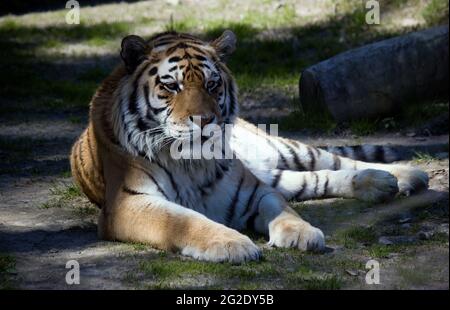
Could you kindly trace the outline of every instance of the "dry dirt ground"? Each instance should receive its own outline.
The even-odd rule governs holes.
[[[72,183],[68,162],[70,147],[87,123],[87,103],[94,89],[116,63],[121,37],[131,32],[146,36],[172,26],[183,31],[215,34],[225,26],[234,29],[240,36],[241,50],[230,64],[242,90],[240,98],[243,116],[254,121],[288,115],[293,111],[292,98],[297,96],[298,73],[301,68],[332,56],[341,51],[378,39],[430,26],[421,13],[432,1],[424,0],[404,0],[404,6],[390,5],[380,27],[368,29],[361,21],[360,14],[350,14],[345,5],[338,6],[340,19],[333,21],[330,3],[355,3],[360,6],[360,1],[320,0],[255,1],[154,0],[128,3],[111,3],[103,6],[82,8],[82,28],[71,28],[64,24],[64,11],[0,17],[0,89],[2,93],[0,100],[0,288],[41,289],[158,289],[162,288],[281,289],[449,289],[449,192],[448,125],[435,125],[430,129],[410,128],[391,131],[378,131],[362,122],[364,135],[357,136],[344,130],[311,134],[307,129],[282,133],[313,145],[391,144],[409,150],[405,163],[423,168],[430,175],[430,190],[417,196],[398,198],[389,204],[375,205],[344,199],[318,200],[292,204],[305,218],[325,231],[328,248],[325,253],[317,254],[269,248],[261,236],[250,235],[263,249],[263,260],[238,266],[197,262],[173,253],[162,252],[145,245],[100,241],[96,235],[96,216],[98,212]],[[380,285],[366,285],[366,262],[375,258],[380,264]],[[66,285],[66,263],[76,259],[80,265],[80,285]]]

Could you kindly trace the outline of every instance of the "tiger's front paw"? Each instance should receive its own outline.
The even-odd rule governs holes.
[[[399,190],[397,183],[397,178],[388,172],[380,170],[370,169],[365,169],[367,170],[358,171],[352,181],[353,193],[355,198],[365,201],[374,202],[380,202],[389,200],[395,197]]]
[[[394,166],[390,172],[398,179],[398,185],[400,193],[408,196],[414,193],[427,189],[428,187],[429,178],[427,173],[421,170],[415,168],[404,166]]]
[[[213,236],[204,236],[205,240],[199,245],[187,246],[182,250],[182,254],[185,255],[190,256],[196,259],[214,262],[221,262],[240,263],[253,260],[259,260],[261,256],[261,251],[248,237],[232,229],[227,228],[222,230],[218,230]]]
[[[286,219],[278,222],[273,225],[269,226],[269,232],[270,236],[269,245],[272,246],[287,248],[298,248],[304,251],[323,251],[325,248],[325,240],[324,235],[321,230],[302,220],[294,218],[295,219]]]

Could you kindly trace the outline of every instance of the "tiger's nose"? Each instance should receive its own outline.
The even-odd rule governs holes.
[[[215,117],[215,115],[211,114],[209,115],[205,115],[201,116],[201,128],[203,128],[207,125],[212,123],[214,121]]]
[[[214,122],[216,116],[213,114],[205,114],[207,115],[202,115],[198,117],[190,116],[189,117],[191,121],[191,122],[195,123],[199,121],[200,121],[200,124],[199,124],[202,129],[207,125],[213,123],[213,120]]]

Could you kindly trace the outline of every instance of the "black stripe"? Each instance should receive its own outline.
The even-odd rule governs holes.
[[[146,84],[144,86],[144,94],[147,106],[149,107],[154,115],[156,115],[160,113],[166,109],[167,109],[167,105],[166,107],[158,108],[154,108],[151,104],[149,98],[149,86],[150,85]],[[158,97],[159,99],[159,96]]]
[[[179,192],[178,187],[173,177],[173,176],[168,169],[158,162],[157,163],[157,164],[160,168],[164,170],[164,171],[168,176],[171,184],[173,188],[176,193],[176,201],[179,197]]]
[[[145,131],[149,129],[150,129],[150,125],[149,127],[140,117],[138,120],[137,126],[140,131]]]
[[[281,178],[281,176],[283,172],[283,170],[278,170],[275,176],[275,177],[272,182],[271,187],[276,188],[278,185]]]
[[[80,184],[84,193],[85,193],[89,200],[94,203],[100,208],[101,208],[100,202],[95,201],[90,198],[95,196],[89,185],[89,183],[85,182],[80,182]],[[83,166],[81,162],[81,166],[82,172],[80,169],[79,165],[76,164],[74,165],[75,169],[75,174],[79,176],[77,177],[81,180],[85,178],[83,178],[83,171],[85,172],[87,176],[87,172],[85,171]],[[80,140],[79,139],[77,144],[80,149]],[[75,159],[76,161],[76,156]]]
[[[80,139],[79,142],[79,157],[80,163],[83,169],[84,168],[85,166],[85,164],[83,158],[82,151],[82,147],[83,139]],[[84,169],[82,170],[86,172],[86,176],[87,175],[87,171],[85,170]]]
[[[280,158],[283,164],[283,166],[282,168],[287,169],[289,169],[289,166],[286,159],[282,153],[280,151],[276,145],[271,141],[269,135],[268,137],[267,135],[266,140],[271,147],[277,151]],[[281,166],[280,168],[277,164],[277,168],[281,169]]]
[[[259,211],[257,211],[251,215],[247,220],[246,225],[247,228],[254,231],[255,229],[255,221],[258,215],[259,215]]]
[[[231,202],[231,203],[227,209],[227,215],[225,220],[226,226],[229,226],[230,225],[234,215],[236,206],[238,202],[240,191],[244,180],[244,176],[241,176],[239,183],[232,201]]]
[[[170,38],[170,39],[163,40],[154,45],[153,48],[155,48],[166,45],[171,44],[175,43],[174,42],[174,38]]]
[[[175,66],[171,68],[170,67],[169,72],[173,72],[174,71],[179,67],[177,66]]]
[[[339,147],[339,148],[341,151],[342,156],[344,157],[348,157],[348,153],[346,148],[348,147],[344,146],[341,146],[343,147]]]
[[[292,156],[294,161],[294,163],[297,169],[295,170],[300,171],[305,171],[307,170],[303,164],[301,163],[299,158],[297,154],[293,148],[287,143],[282,140],[280,140],[286,147]]]
[[[367,161],[367,160],[363,147],[359,145],[357,145],[352,147],[354,151],[355,157],[354,159],[358,160]]]
[[[315,176],[315,181],[314,192],[314,196],[317,196],[318,187],[319,183],[319,177],[317,173],[315,172],[311,173]]]
[[[205,68],[210,69],[210,66],[204,63],[199,63],[196,65],[202,68]]]
[[[145,193],[139,192],[135,190],[128,188],[125,184],[122,188],[122,191],[130,195],[146,195]]]
[[[383,146],[377,145],[375,146],[374,159],[376,162],[380,162],[384,163],[386,161],[385,158],[385,150]]]
[[[333,170],[340,170],[341,166],[341,161],[339,157],[335,154],[333,154]]]
[[[258,201],[255,205],[256,210],[249,217],[246,222],[246,227],[252,230],[255,230],[255,221],[256,219],[259,214],[259,205],[263,198],[267,196],[267,195],[274,194],[269,192],[269,193],[264,194],[260,197]],[[253,207],[252,209],[250,212],[254,211],[253,210]]]
[[[158,71],[158,68],[156,67],[154,67],[150,69],[149,74],[150,76],[154,76]]]
[[[327,174],[326,179],[324,186],[324,196],[326,197],[328,196],[328,192],[329,178]]]
[[[307,149],[308,150],[308,154],[310,157],[310,170],[313,171],[315,170],[316,160],[313,152],[311,147],[308,146]]]
[[[303,194],[306,188],[306,182],[305,177],[303,177],[303,181],[301,187],[296,193],[293,197],[295,198],[293,199],[300,200],[301,198],[301,197]]]
[[[157,85],[161,84],[161,81],[159,76],[158,75],[155,79],[155,86],[159,86]],[[161,89],[165,89],[163,88],[161,87]]]
[[[236,108],[235,91],[233,83],[230,79],[228,82],[229,87],[228,92],[229,90],[229,96],[230,100],[229,107],[229,113],[227,114],[234,114]]]
[[[195,46],[189,45],[189,49],[190,48],[196,51],[197,52],[203,54],[201,53],[205,53],[205,51],[204,51],[199,48]]]
[[[217,164],[216,167],[215,175],[215,179],[211,180],[210,180],[204,184],[200,187],[199,188],[200,191],[203,197],[204,196],[208,193],[207,192],[206,190],[215,186],[217,182],[219,182],[223,177],[225,173],[224,174],[224,170],[227,171],[228,169],[228,167],[224,166],[224,167],[219,164]]]
[[[147,63],[138,73],[135,78],[133,82],[133,91],[130,96],[128,105],[129,111],[131,114],[135,114],[137,111],[137,96],[138,84],[141,77],[143,73],[148,67],[151,64]]]
[[[206,61],[207,59],[207,58],[201,55],[195,54],[193,55],[195,59],[202,61]]]
[[[254,187],[252,191],[251,195],[250,195],[245,208],[241,215],[241,219],[248,211],[248,210],[251,206],[255,197],[255,195],[260,185],[260,183],[258,180]]]
[[[170,63],[177,62],[181,60],[181,57],[175,56],[170,58],[169,58],[168,62]]]
[[[89,131],[90,133],[89,127],[86,131],[87,142],[88,146],[89,153],[92,163],[93,166],[95,171],[99,171],[98,170],[97,164],[96,164],[94,155],[93,155],[91,143],[90,136]]]
[[[177,44],[171,47],[166,50],[166,55],[172,54],[174,52],[178,49],[186,49],[188,46],[183,42],[179,43],[177,43]],[[173,60],[172,62],[178,61],[180,60],[179,57],[174,56],[176,57],[172,57],[179,60]],[[169,58],[169,62],[171,62],[170,60]]]

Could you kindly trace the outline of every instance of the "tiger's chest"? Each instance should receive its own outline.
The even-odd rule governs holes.
[[[163,190],[168,200],[198,212],[217,222],[235,227],[241,227],[243,224],[237,215],[245,206],[237,199],[239,183],[243,172],[241,169],[242,165],[237,165],[233,164],[228,167],[224,167],[217,165],[210,169],[204,169],[200,168],[191,170],[189,174],[183,168],[173,168],[171,169],[159,167],[153,170],[153,176],[161,189]]]

